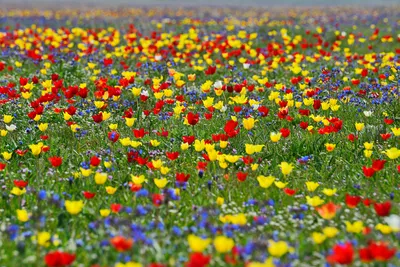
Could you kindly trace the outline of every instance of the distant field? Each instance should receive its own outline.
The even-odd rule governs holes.
[[[133,1],[127,0],[116,0],[112,1],[102,0],[97,1],[95,0],[68,1],[56,0],[34,0],[30,1],[22,0],[1,0],[0,4],[22,4],[35,6],[39,4],[52,5],[74,5],[85,4],[106,6],[125,5],[176,5],[183,6],[194,5],[198,6],[202,5],[223,6],[229,5],[232,6],[293,6],[291,5],[300,6],[313,6],[317,5],[320,6],[351,5],[387,5],[400,4],[399,0],[383,0],[379,1],[373,0],[338,0],[334,1],[318,0],[287,0],[283,1],[267,0],[249,0],[245,1],[239,0],[222,0],[218,1],[204,0],[193,0],[189,1],[181,0],[137,0]]]

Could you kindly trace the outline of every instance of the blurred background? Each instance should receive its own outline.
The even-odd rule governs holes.
[[[174,6],[235,6],[261,6],[265,7],[272,6],[276,7],[281,6],[333,6],[346,5],[369,6],[380,6],[400,4],[400,0],[279,0],[203,0],[0,0],[0,5],[19,5],[38,7],[39,5],[54,6],[71,6],[87,5],[99,7],[102,6],[106,7],[125,6],[140,6],[147,5],[152,6],[156,5],[158,6],[163,5]]]

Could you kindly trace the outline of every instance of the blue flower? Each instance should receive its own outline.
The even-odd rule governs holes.
[[[150,194],[149,193],[146,189],[141,189],[137,192],[136,193],[136,197],[146,197]]]

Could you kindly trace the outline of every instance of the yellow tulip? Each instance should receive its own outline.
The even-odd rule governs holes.
[[[130,146],[132,141],[131,140],[129,137],[125,137],[127,138],[123,138],[119,139],[119,142],[124,146]]]
[[[320,244],[324,242],[326,240],[326,236],[323,234],[318,232],[314,232],[312,233],[312,237],[313,241],[317,244]]]
[[[150,144],[155,147],[159,146],[160,144],[161,143],[157,140],[150,140]]]
[[[190,249],[194,252],[202,252],[208,247],[211,242],[211,240],[210,238],[204,239],[200,237],[190,234],[188,237],[188,241]]]
[[[307,196],[306,195],[307,204],[313,207],[316,207],[322,205],[324,202],[324,200],[323,200],[318,196],[311,197]]]
[[[25,188],[21,189],[18,187],[13,187],[11,191],[11,194],[18,196],[22,195],[26,193],[26,189]]]
[[[270,240],[269,242],[268,251],[270,255],[274,257],[279,258],[286,254],[289,250],[289,247],[286,242],[282,241],[275,242],[275,241]]]
[[[35,156],[39,155],[41,153],[43,146],[44,146],[42,142],[41,142],[37,144],[33,144],[29,145],[30,150],[31,148],[31,153]]]
[[[181,150],[187,150],[188,149],[190,145],[187,143],[181,143],[181,147],[180,145]]]
[[[96,173],[94,177],[95,181],[96,184],[100,185],[104,184],[107,180],[108,176],[107,178],[107,173],[103,173],[97,172]]]
[[[400,128],[391,128],[392,132],[393,132],[394,136],[400,136]]]
[[[65,207],[67,211],[68,212],[73,215],[79,214],[82,210],[84,205],[83,201],[74,201],[66,200],[65,203]]]
[[[288,183],[284,183],[280,181],[275,181],[274,183],[276,187],[279,187],[277,188],[281,189],[285,188]]]
[[[362,131],[364,129],[365,125],[364,123],[355,123],[356,130],[358,131]]]
[[[48,128],[48,123],[42,123],[38,125],[39,130],[43,132],[47,130]]]
[[[13,153],[5,152],[3,152],[1,153],[5,161],[6,160],[10,160],[12,156]]]
[[[111,195],[112,195],[116,192],[117,188],[109,186],[108,186],[105,188],[107,193]]]
[[[50,242],[51,236],[49,232],[39,232],[37,236],[37,241],[40,246],[48,247],[50,244]]]
[[[224,204],[224,198],[220,197],[218,197],[216,201],[217,205],[221,206],[222,205]]]
[[[389,149],[388,149],[382,153],[386,154],[390,159],[397,159],[400,155],[400,150],[394,147],[393,147]]]
[[[350,221],[345,221],[346,227],[346,231],[350,233],[361,233],[361,232],[364,228],[363,222],[361,221],[357,221],[353,223],[349,222]]]
[[[131,177],[132,181],[135,185],[139,185],[145,182],[146,180],[144,175],[142,175],[136,176],[131,174]]]
[[[274,132],[270,133],[270,140],[275,143],[276,142],[278,142],[281,138],[282,134],[281,133],[277,133]]]
[[[125,118],[125,122],[128,127],[132,127],[134,123],[136,120],[136,118]]]
[[[258,181],[260,187],[265,188],[269,188],[275,180],[275,177],[271,176],[265,176],[261,175],[257,177],[257,181]]]
[[[166,178],[161,178],[159,179],[155,178],[154,181],[155,185],[159,188],[162,189],[167,185],[168,181]]]
[[[118,124],[111,124],[108,126],[110,130],[117,130],[118,128]],[[104,121],[104,117],[103,115],[103,119]],[[104,115],[103,112],[102,114]]]
[[[81,173],[84,177],[87,177],[91,175],[92,171],[91,169],[85,169],[81,167],[80,169]]]
[[[220,148],[226,148],[228,144],[228,141],[224,141],[222,139],[219,143]]]
[[[336,193],[337,189],[334,189],[324,188],[322,192],[326,195],[328,196],[332,196]]]
[[[100,210],[100,214],[102,217],[106,217],[109,216],[110,212],[111,213],[110,209],[102,209]]]
[[[307,190],[311,192],[315,191],[319,186],[320,185],[316,182],[308,181],[306,183]]]
[[[246,130],[251,130],[254,126],[254,125],[257,120],[253,119],[255,118],[249,117],[251,118],[243,119],[243,125]]]
[[[104,166],[109,169],[110,167],[111,169],[112,163],[111,161],[104,161]]]
[[[372,150],[373,146],[374,143],[372,142],[366,142],[363,144],[365,149],[370,150]]]
[[[213,244],[214,244],[215,249],[220,253],[227,253],[231,251],[234,246],[234,240],[230,238],[223,236],[217,236],[214,240]]]
[[[22,222],[27,222],[29,220],[29,216],[27,211],[22,209],[17,209],[17,219]]]
[[[3,119],[4,123],[8,124],[9,123],[13,120],[13,116],[9,115],[3,115]]]
[[[325,227],[323,230],[324,235],[328,237],[328,238],[332,238],[336,236],[339,232],[339,230],[337,228],[333,227]]]
[[[282,174],[287,175],[291,173],[294,167],[292,163],[283,162],[282,161],[280,165],[279,165],[281,169]]]

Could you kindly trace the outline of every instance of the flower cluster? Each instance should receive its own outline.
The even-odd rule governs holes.
[[[93,266],[138,267],[185,266],[189,267],[230,266],[266,267],[344,265],[399,266],[400,210],[400,36],[399,7],[371,9],[345,8],[275,10],[230,8],[218,9],[207,8],[165,9],[160,8],[27,10],[5,9],[0,11],[2,22],[0,34],[0,182],[2,190],[0,205],[0,263],[6,266]]]

